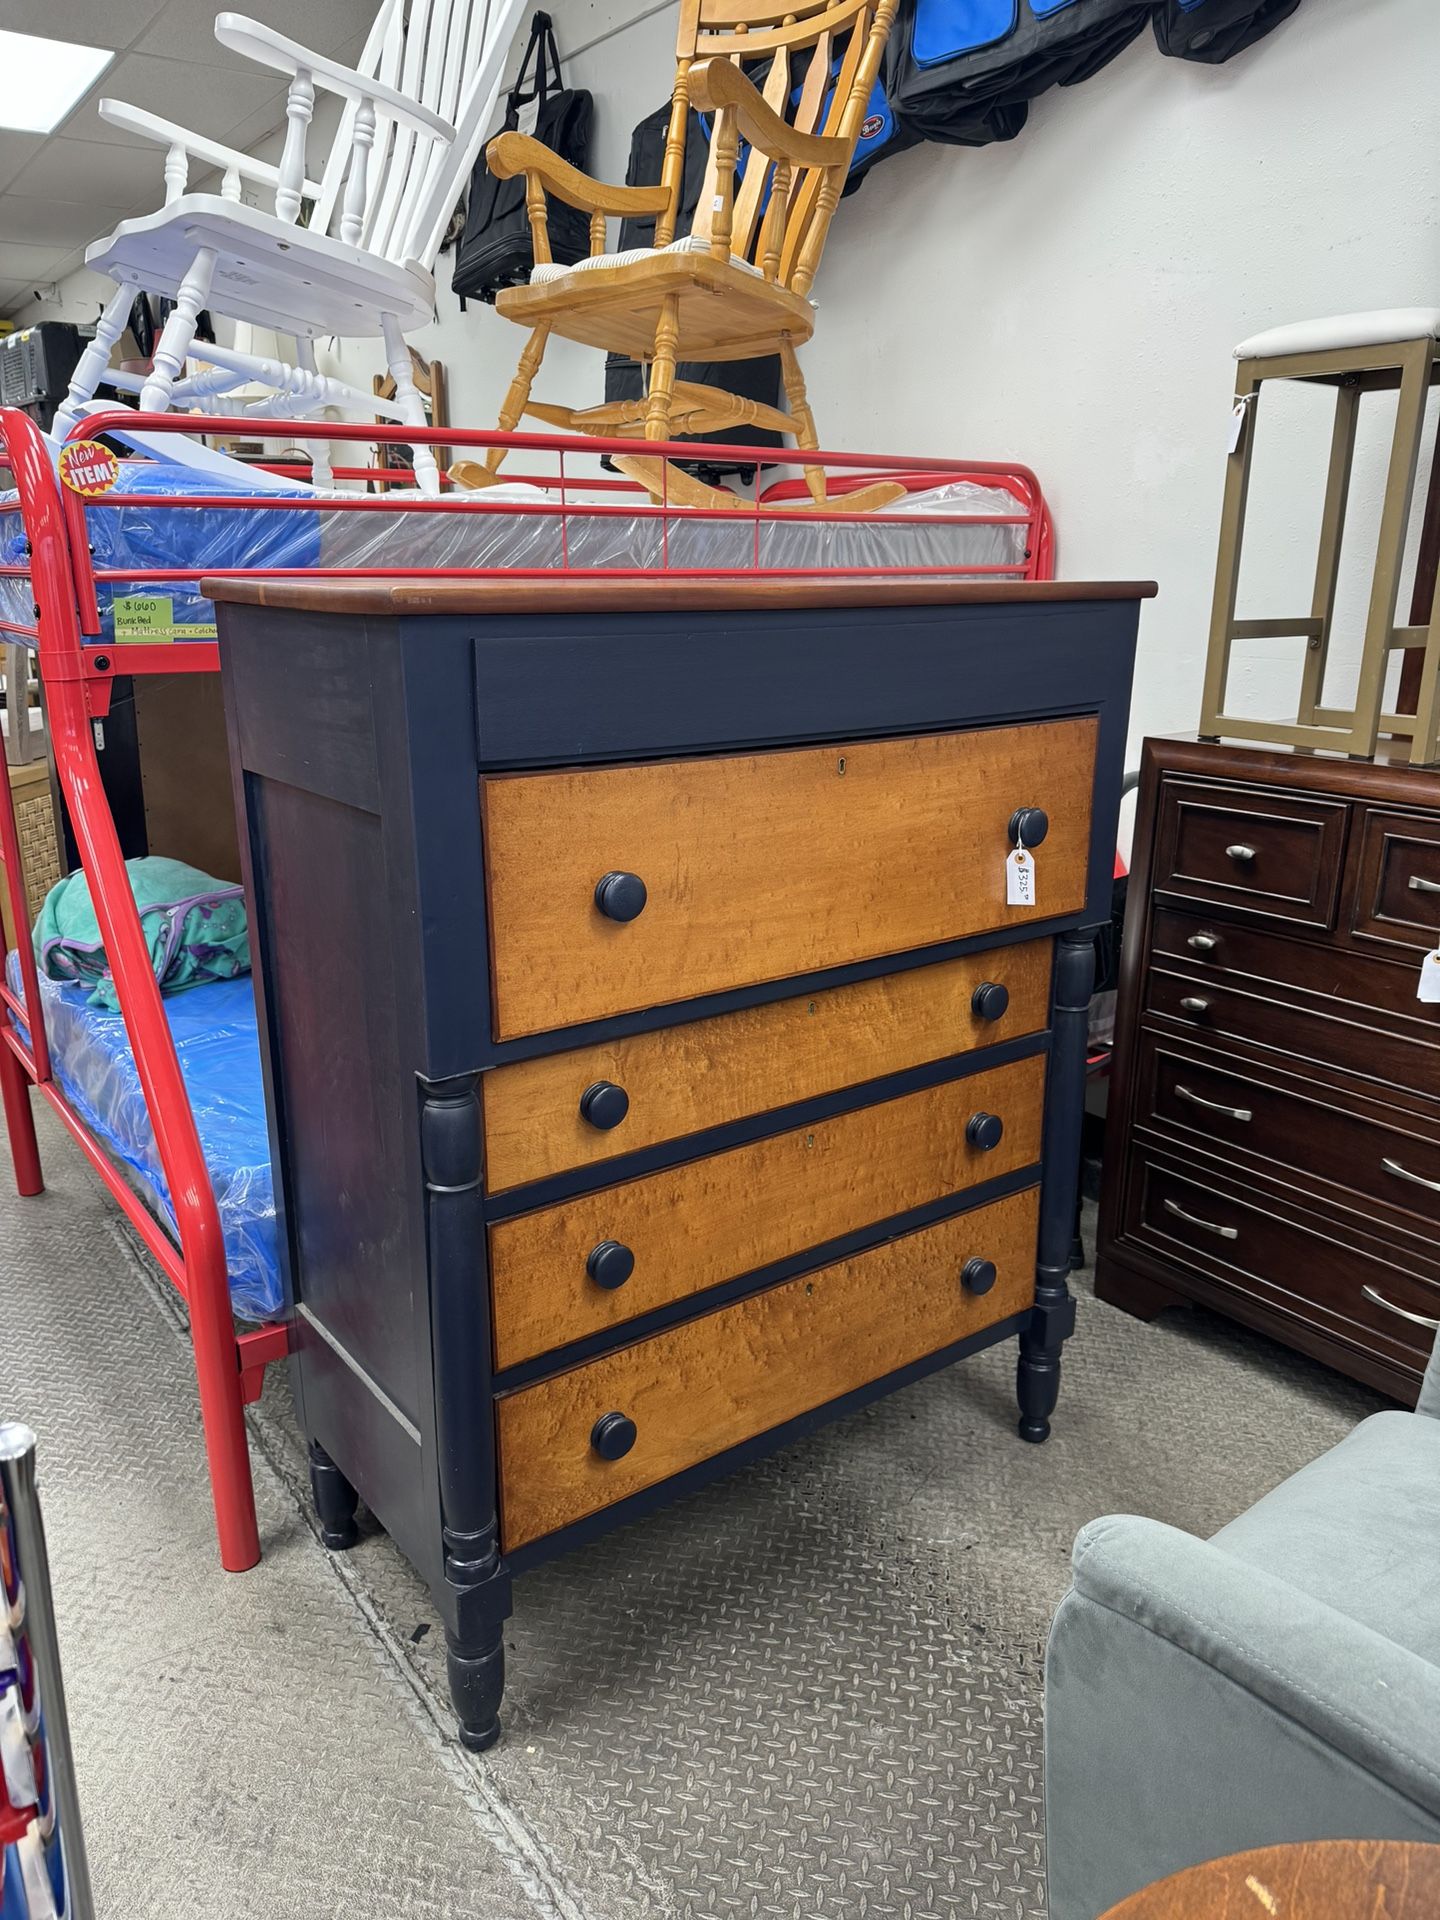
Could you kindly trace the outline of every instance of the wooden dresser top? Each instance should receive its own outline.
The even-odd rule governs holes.
[[[1157,594],[1154,581],[1009,582],[842,575],[820,579],[669,579],[659,573],[631,580],[593,580],[575,574],[537,580],[334,580],[319,576],[264,580],[206,577],[200,581],[200,592],[211,601],[345,615],[679,612],[906,606],[990,605],[1146,599]]]

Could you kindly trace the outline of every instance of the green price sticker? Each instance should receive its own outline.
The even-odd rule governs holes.
[[[204,640],[216,638],[216,623],[177,623],[174,616],[174,602],[170,596],[150,595],[117,596],[112,603],[114,643],[118,644],[131,643],[170,643],[179,640]]]

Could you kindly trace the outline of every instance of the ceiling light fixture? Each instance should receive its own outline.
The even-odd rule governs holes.
[[[115,58],[114,51],[0,29],[0,71],[5,77],[0,92],[0,128],[48,134],[59,124]]]

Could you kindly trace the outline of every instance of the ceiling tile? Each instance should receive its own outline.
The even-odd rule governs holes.
[[[376,13],[375,0],[306,0],[302,9],[292,0],[246,0],[241,10],[248,16],[275,27],[315,51],[325,54],[359,34],[361,41]],[[177,59],[254,69],[254,63],[216,42],[213,29],[217,9],[212,0],[170,0],[134,43],[136,50]]]
[[[12,194],[76,202],[89,201],[132,208],[142,204],[147,212],[158,208],[163,200],[163,149],[155,144],[131,147],[52,136],[40,154],[21,169],[7,189]],[[106,228],[98,215],[93,229],[97,235]]]
[[[125,48],[143,31],[165,0],[104,0],[103,6],[95,0],[6,0],[3,23],[9,30],[102,47]]]
[[[68,137],[115,144],[152,144],[108,124],[99,118],[97,102],[102,95],[114,97],[220,139],[274,95],[276,76],[272,70],[257,68],[250,72],[129,52],[109,69],[98,86],[62,124],[61,132]]]
[[[38,245],[81,247],[114,226],[126,209],[99,205],[94,201],[75,202],[0,193],[0,247],[5,248],[6,261],[11,243],[23,242]]]
[[[6,187],[25,164],[39,153],[47,137],[42,134],[0,129],[0,188]]]
[[[54,278],[56,265],[71,250],[63,244],[51,244],[5,243],[4,259],[7,276],[20,277],[32,284]]]

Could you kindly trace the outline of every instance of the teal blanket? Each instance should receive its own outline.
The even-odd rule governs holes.
[[[161,993],[173,993],[211,980],[231,978],[250,970],[247,917],[242,887],[222,882],[177,860],[153,856],[128,860],[126,866]],[[85,874],[78,869],[57,883],[48,894],[34,928],[33,941],[38,966],[49,978],[92,985],[88,1005],[118,1012],[119,1003]]]

